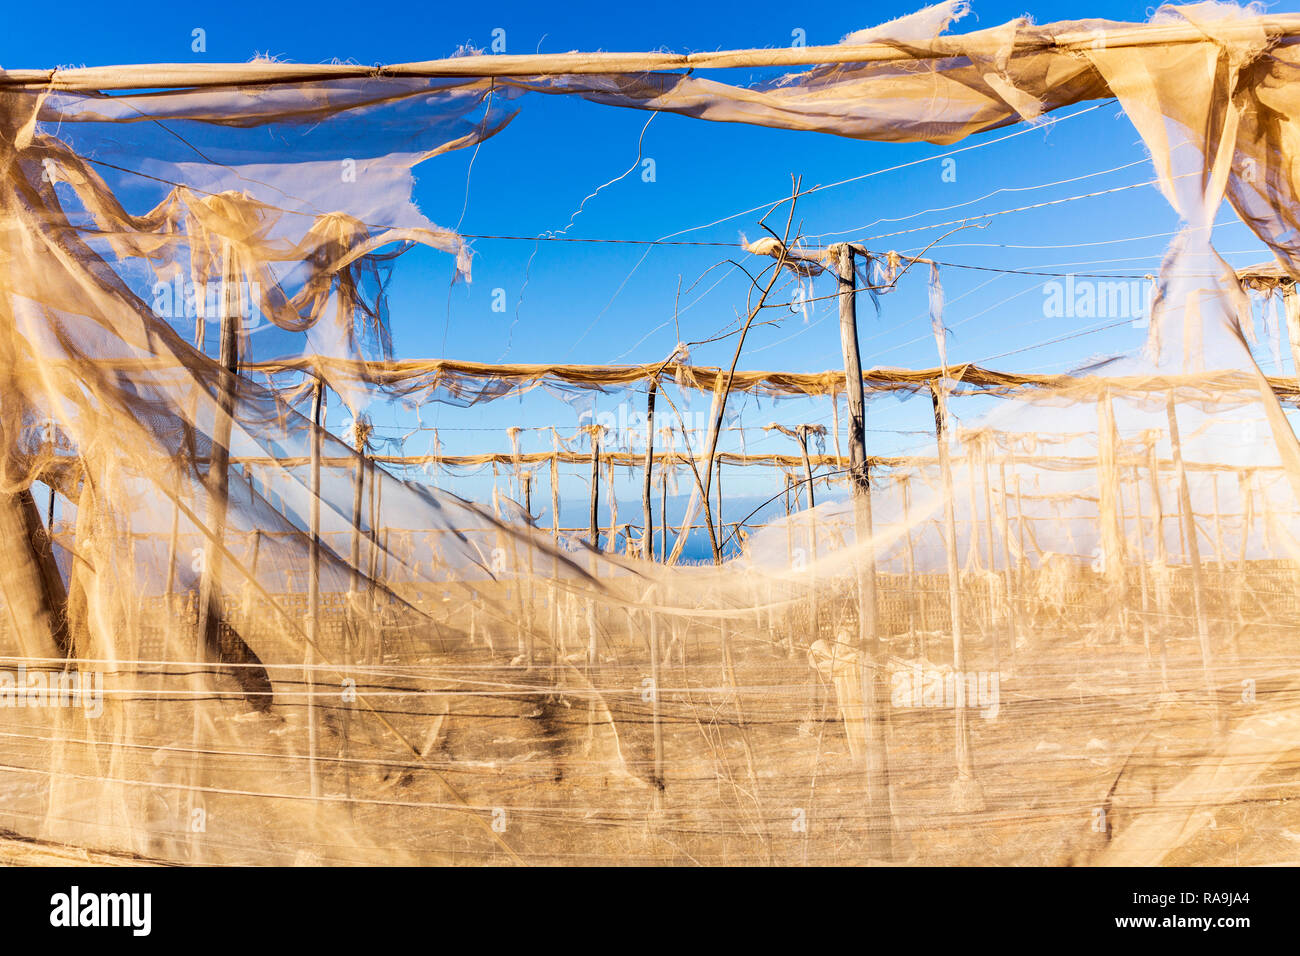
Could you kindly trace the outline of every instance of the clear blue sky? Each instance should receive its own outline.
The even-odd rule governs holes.
[[[135,62],[245,61],[260,53],[294,61],[397,62],[444,57],[463,44],[487,48],[495,28],[506,30],[507,52],[666,49],[677,51],[790,45],[792,30],[803,29],[808,45],[835,42],[844,34],[915,10],[916,3],[801,6],[762,1],[743,4],[360,4],[350,3],[225,3],[194,7],[75,3],[11,5],[0,45],[0,64],[7,68]],[[538,248],[520,301],[532,242],[476,241],[473,284],[448,290],[451,267],[446,257],[418,249],[399,262],[390,297],[396,351],[402,356],[604,363],[661,359],[678,339],[670,318],[679,277],[685,291],[727,251],[545,243]],[[807,186],[834,182],[947,151],[943,146],[866,143],[809,133],[764,130],[661,115],[645,131],[643,155],[655,159],[655,183],[635,173],[591,198],[568,232],[570,236],[654,238],[725,217],[787,193],[792,172]],[[1143,182],[1153,177],[1137,135],[1116,105],[960,155],[955,182],[943,182],[937,161],[825,191],[800,203],[798,215],[807,234],[839,232],[858,240],[914,226]],[[468,150],[418,166],[416,200],[431,220],[469,233],[531,235],[564,228],[589,192],[629,169],[649,113],[601,107],[572,98],[525,97],[519,118],[477,153],[467,185]],[[955,234],[930,254],[955,263],[1065,272],[1153,273],[1178,218],[1152,186],[993,219],[989,228]],[[1064,371],[1091,357],[1140,347],[1145,331],[1128,326],[1035,347],[1097,324],[1099,320],[1044,316],[1043,280],[951,268],[944,272],[951,361],[980,360],[1006,370]],[[864,364],[921,367],[937,363],[926,315],[925,275],[917,272],[875,312],[865,298],[860,306]],[[445,451],[506,450],[505,425],[575,424],[574,411],[541,394],[472,409],[426,408],[420,417],[440,427]],[[830,308],[821,303],[808,324],[797,314],[752,335],[741,367],[812,371],[840,365],[838,333]],[[1148,5],[1100,0],[1024,6],[985,1],[954,28],[958,33],[1028,14],[1040,22],[1091,16],[1140,22],[1150,14]],[[744,277],[715,270],[683,298],[682,339],[701,339],[723,327],[744,304]],[[868,409],[874,452],[891,453],[924,445],[929,404],[884,398]],[[1235,266],[1265,259],[1264,251],[1224,206],[1216,245]],[[746,407],[746,423],[830,419],[828,407],[792,402],[775,409]],[[754,213],[690,235],[729,243],[760,234]],[[943,229],[869,241],[872,248],[917,252]],[[395,435],[415,421],[406,411],[381,410],[376,417],[385,434]],[[725,364],[733,347],[730,340],[693,353],[699,364]],[[772,480],[729,477],[737,494],[758,495]],[[749,451],[790,447],[789,439],[751,434]],[[191,29],[206,29],[207,53],[191,53]],[[411,454],[427,450],[430,439],[417,434],[404,445]],[[496,288],[506,289],[507,313],[490,310]],[[471,495],[485,487],[469,481],[456,487]],[[1294,2],[1268,5],[1275,12],[1297,9]],[[728,71],[727,81],[745,83],[743,71]],[[1259,355],[1266,371],[1273,371],[1266,347]],[[1006,129],[970,141],[1003,138]],[[955,211],[923,212],[970,202]],[[638,498],[629,483],[626,508]]]

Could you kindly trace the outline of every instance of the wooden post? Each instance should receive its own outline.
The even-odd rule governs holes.
[[[653,806],[656,811],[662,810],[662,797],[665,786],[663,772],[663,758],[664,754],[660,704],[661,682],[657,617],[650,599],[654,594],[656,586],[652,584],[642,602],[650,609],[648,613],[649,622],[648,633],[650,648],[651,683],[653,688],[652,701],[653,743]]]
[[[963,642],[959,567],[954,502],[954,489],[947,435],[947,417],[944,387],[941,383],[930,382],[944,503],[945,543],[953,650],[953,666],[957,681],[965,674],[965,651]],[[955,708],[955,751],[957,776],[953,786],[953,801],[957,812],[973,812],[984,806],[982,790],[974,774],[967,708],[959,706]]]
[[[365,428],[359,419],[354,425],[354,443],[357,454],[357,461],[354,477],[354,486],[350,551],[350,562],[351,566],[350,587],[355,602],[355,595],[360,589],[361,577],[361,532],[365,482],[366,456],[366,439]]]
[[[195,661],[205,660],[208,653],[218,654],[222,609],[219,576],[223,556],[215,543],[223,538],[228,505],[229,481],[229,446],[232,429],[232,418],[238,384],[240,331],[240,315],[232,300],[234,277],[229,245],[223,247],[222,313],[220,319],[219,360],[222,371],[218,391],[212,437],[212,445],[206,481],[209,497],[208,520],[211,537],[205,538],[200,576],[199,603],[200,622]],[[202,321],[201,317],[198,344],[202,350]]]
[[[375,583],[377,579],[379,563],[379,547],[378,530],[381,512],[381,486],[378,480],[377,466],[372,459],[368,459],[366,465],[369,476],[368,508],[370,513],[368,538],[369,542],[369,555],[366,606],[368,623],[365,634],[365,660],[369,662],[376,661],[382,665],[384,658],[384,628],[375,626],[374,618],[375,600]]]
[[[1020,559],[1018,563],[1018,590],[1023,594],[1026,589],[1026,578],[1028,570],[1028,560],[1026,534],[1026,524],[1027,518],[1024,510],[1021,486],[1020,474],[1018,472],[1015,476],[1015,495],[1017,507],[1017,527],[1020,552]]]
[[[512,535],[512,553],[515,559],[516,586],[518,590],[526,633],[525,642],[526,667],[530,669],[534,666],[536,651],[536,614],[534,584],[535,565],[534,560],[534,550],[530,541],[527,549],[526,585],[524,575],[526,570],[520,567],[518,556],[518,535]],[[532,509],[532,471],[519,474],[525,517],[530,533],[534,520]]]
[[[597,512],[599,496],[600,430],[599,426],[590,426],[589,432],[592,446],[591,457],[591,486],[589,510],[589,542],[593,551],[589,556],[589,566],[593,578],[597,571],[596,557],[594,551],[599,549],[599,533],[597,521]],[[588,629],[588,643],[587,664],[589,678],[594,672],[598,656],[596,610],[594,600],[589,598],[586,602],[586,613]],[[595,718],[595,700],[593,697],[589,710],[589,725]]]
[[[1242,511],[1238,569],[1238,585],[1233,589],[1234,599],[1234,616],[1239,624],[1244,623],[1244,618],[1241,611],[1241,604],[1243,593],[1247,587],[1248,553],[1250,534],[1253,523],[1253,469],[1248,468],[1237,470],[1238,495]]]
[[[548,589],[549,616],[551,637],[552,675],[553,686],[559,688],[559,677],[561,661],[567,654],[566,635],[569,629],[561,623],[559,607],[560,593],[558,584],[559,566],[558,557],[553,557],[551,561],[552,574]],[[559,524],[558,449],[550,456],[549,469],[549,479],[551,498],[553,543],[557,550],[559,546]]]
[[[600,545],[597,513],[599,498],[600,470],[600,435],[598,426],[591,426],[589,430],[591,445],[591,476],[589,514],[589,543],[593,549],[599,550]]]
[[[614,458],[612,454],[606,462],[607,470],[610,521],[605,550],[611,553],[617,553],[618,515],[615,479],[615,467]]]
[[[818,547],[815,520],[809,513],[808,522],[808,537],[810,548],[808,564],[810,612],[810,632],[809,645],[820,638],[820,624],[816,569]],[[807,444],[810,425],[800,425],[796,431],[801,450],[804,465],[808,502],[806,509],[810,514],[815,507],[815,499],[813,487],[813,476]]]
[[[1109,388],[1103,388],[1098,398],[1097,458],[1098,510],[1101,553],[1103,561],[1102,576],[1105,586],[1106,613],[1113,629],[1122,634],[1123,609],[1127,607],[1127,584],[1125,566],[1122,508],[1118,468],[1119,438],[1113,403]]]
[[[367,425],[359,418],[354,421],[353,436],[357,457],[354,479],[353,509],[351,514],[349,597],[344,646],[344,666],[350,668],[366,643],[361,636],[362,629],[371,626],[368,618],[359,607],[362,577],[361,564],[361,544],[366,463]],[[346,795],[352,796],[352,765],[350,761],[350,732],[351,710],[345,707],[341,713],[341,751],[344,758],[343,772]],[[430,541],[431,552],[436,548],[436,542]],[[431,553],[431,574],[435,560]]]
[[[977,571],[981,570],[979,566],[982,561],[980,554],[981,532],[981,524],[976,497],[976,460],[979,450],[979,435],[972,435],[967,444],[966,467],[968,494],[968,506],[970,518],[971,547],[969,553],[974,561]],[[984,593],[983,602],[986,614],[987,634],[992,638],[993,608],[993,597],[986,581],[983,588]]]
[[[721,543],[724,539],[723,528],[723,513],[722,509],[723,503],[722,480],[722,462],[720,457],[716,463],[717,508],[717,530],[716,541],[718,542],[719,554],[721,549]]]
[[[642,497],[643,512],[642,555],[643,559],[653,561],[653,519],[651,503],[651,494],[653,475],[654,417],[657,386],[657,381],[652,379],[648,385],[646,423],[646,440]]]
[[[1204,600],[1201,563],[1194,514],[1178,428],[1174,389],[1168,392],[1166,407],[1169,423],[1171,447],[1179,490],[1180,506],[1183,518],[1185,545],[1191,568],[1193,602],[1206,694],[1211,703],[1214,722],[1218,733],[1225,733],[1227,728],[1226,718],[1220,705],[1214,681],[1214,667]]]
[[[220,584],[222,553],[216,544],[224,539],[229,493],[229,450],[236,393],[238,388],[240,317],[232,301],[233,267],[229,244],[224,243],[222,259],[222,284],[219,347],[220,377],[218,381],[211,450],[205,484],[208,494],[208,536],[204,537],[198,601],[198,621],[193,659],[196,663],[192,686],[196,696],[203,691],[203,662],[220,655],[220,629],[222,617],[222,592]],[[201,765],[196,763],[191,773],[191,810],[200,807]],[[201,746],[201,724],[197,702],[193,713],[192,746],[197,753]],[[193,863],[200,861],[201,837],[197,831],[190,835],[190,851]],[[201,315],[197,320],[196,345],[203,351],[204,319]]]
[[[304,656],[304,680],[306,691],[309,784],[312,797],[320,797],[320,784],[317,763],[318,730],[316,708],[314,696],[315,684],[314,664],[316,643],[320,641],[320,601],[321,461],[326,397],[324,384],[318,377],[313,388],[310,467],[308,603],[307,633],[308,639]]]
[[[1218,474],[1217,470],[1211,472],[1213,495],[1214,519],[1217,552],[1216,563],[1220,578],[1219,591],[1224,587],[1223,575],[1226,565],[1226,553],[1223,530]]]
[[[906,533],[907,557],[907,572],[912,605],[909,609],[909,636],[915,641],[916,606],[919,602],[919,608],[921,624],[919,646],[919,655],[924,658],[926,654],[926,643],[925,632],[929,629],[926,613],[926,596],[918,581],[917,576],[912,523],[910,513],[910,476],[904,474],[899,477],[899,486],[903,519]]]
[[[885,688],[886,668],[877,665],[882,662],[877,624],[875,582],[870,507],[870,488],[865,445],[865,402],[857,328],[854,253],[848,243],[836,246],[841,347],[845,368],[851,484],[855,514],[856,568],[859,614],[859,650],[862,660],[864,719],[866,724],[867,828],[868,855],[882,860],[893,858],[893,826],[887,745],[887,713],[885,709],[889,696]]]
[[[165,606],[167,615],[175,615],[176,611],[174,604],[175,580],[175,568],[179,538],[179,527],[180,507],[178,501],[173,501],[167,558],[165,585]],[[174,486],[175,498],[179,499],[181,488],[179,469]],[[186,442],[184,446],[192,451],[193,447],[192,442]],[[184,430],[188,433],[191,426],[187,423]]]
[[[1143,512],[1140,480],[1137,465],[1132,465],[1132,472],[1135,502],[1136,540],[1136,556],[1138,567],[1141,604],[1141,623],[1145,655],[1149,667],[1152,663],[1150,641],[1150,601],[1144,525],[1145,521]]]
[[[1000,486],[1000,527],[1004,568],[1004,584],[1007,616],[1010,668],[1014,672],[1018,639],[1016,616],[1017,598],[1014,582],[1010,545],[1009,503],[1005,464],[1005,460],[999,460]]]
[[[807,510],[815,509],[815,502],[813,476],[807,442],[809,433],[812,426],[806,425],[800,425],[796,431],[800,445],[805,472],[805,476],[808,499]]]
[[[660,561],[666,561],[668,551],[667,547],[668,523],[666,506],[667,494],[667,466],[661,470],[660,480],[661,492],[661,509],[660,513],[661,531],[661,540]]]
[[[558,545],[560,522],[560,499],[558,475],[558,450],[551,455],[550,462],[550,482],[552,517],[552,529],[553,541]]]
[[[994,599],[996,577],[994,553],[994,527],[989,467],[989,456],[992,450],[992,432],[986,429],[981,436],[980,456],[982,467],[983,491],[986,529],[986,571],[990,596],[990,626],[995,674],[1001,672],[1000,644],[1000,623],[997,619],[997,603]],[[1007,595],[1004,594],[1002,599],[1004,616],[1008,616]]]
[[[838,394],[833,388],[830,397],[831,397],[835,454],[837,459],[842,459],[842,455],[840,435],[840,422],[838,400]]]
[[[1165,635],[1170,608],[1170,574],[1164,528],[1163,504],[1160,495],[1158,454],[1154,440],[1147,440],[1148,467],[1153,506],[1152,521],[1155,560],[1161,575],[1160,584],[1156,587],[1157,607],[1157,643],[1160,662],[1162,695],[1169,695],[1167,651]]]
[[[1118,435],[1117,435],[1114,474],[1116,515],[1119,538],[1119,552],[1123,558],[1123,562],[1118,573],[1121,579],[1122,599],[1118,602],[1122,641],[1128,643],[1131,629],[1128,596],[1129,591],[1128,576],[1128,560],[1127,517],[1125,509],[1123,479],[1118,463],[1119,455]]]

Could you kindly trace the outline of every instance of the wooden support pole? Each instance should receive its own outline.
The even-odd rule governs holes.
[[[560,500],[558,466],[558,455],[553,455],[550,460],[549,479],[551,495],[552,523],[552,531],[553,541],[558,545],[560,522]]]
[[[977,572],[983,559],[980,554],[981,526],[976,497],[976,461],[979,443],[978,436],[972,436],[967,445],[966,469],[971,546],[968,561],[973,560]],[[991,637],[992,631],[993,599],[986,581],[983,590],[983,604],[985,615],[986,634]]]
[[[219,654],[222,603],[220,577],[222,557],[216,543],[224,538],[229,496],[229,451],[240,360],[240,314],[233,300],[234,271],[228,244],[223,250],[223,269],[219,345],[219,361],[221,369],[212,436],[212,447],[206,480],[209,498],[208,523],[212,538],[205,538],[200,578],[199,599],[200,622],[195,660],[202,661],[210,654]],[[200,329],[196,337],[202,350],[203,318],[199,318]]]
[[[1226,552],[1223,529],[1218,474],[1217,470],[1209,474],[1212,484],[1215,534],[1216,538],[1216,563],[1220,580],[1219,589],[1224,588],[1223,575],[1226,565]]]
[[[354,441],[357,457],[353,487],[352,525],[350,535],[350,563],[351,567],[350,588],[355,603],[355,595],[359,591],[363,575],[361,571],[361,545],[366,463],[366,437],[363,424],[358,420],[354,426]]]
[[[1018,588],[1023,594],[1026,590],[1026,578],[1028,570],[1028,559],[1026,533],[1026,527],[1027,517],[1024,510],[1020,475],[1018,472],[1015,476],[1015,493],[1017,508],[1017,527],[1020,552],[1020,559],[1018,563]]]
[[[175,569],[179,539],[179,529],[180,507],[178,501],[173,501],[166,562],[165,583],[165,606],[169,615],[175,614],[174,602],[175,586]],[[174,483],[174,494],[178,500],[181,493],[181,484],[178,471],[177,479]]]
[[[893,858],[893,825],[887,744],[888,727],[886,705],[890,697],[885,687],[886,669],[883,665],[877,622],[874,563],[870,507],[870,485],[865,448],[865,404],[857,327],[854,252],[848,244],[840,244],[834,249],[837,262],[840,333],[846,384],[851,483],[855,517],[856,565],[859,619],[859,652],[862,664],[864,717],[866,726],[867,846],[869,856],[887,860]]]
[[[589,542],[593,551],[589,556],[589,566],[591,574],[595,576],[597,572],[596,556],[594,551],[599,549],[599,534],[597,513],[599,496],[600,432],[599,426],[591,426],[589,430],[591,441],[591,486],[589,508]],[[587,667],[590,680],[598,661],[596,607],[593,599],[588,598],[586,602],[586,613],[588,632]],[[595,719],[595,702],[593,697],[589,711],[589,722]]]
[[[979,454],[982,470],[982,477],[986,535],[985,539],[986,553],[985,558],[990,606],[990,633],[993,655],[993,668],[995,673],[1001,673],[1001,625],[1005,622],[998,620],[998,602],[996,598],[997,577],[995,568],[994,547],[994,526],[989,465],[989,457],[992,451],[992,433],[986,429],[981,436]],[[1006,595],[1004,594],[1001,602],[1004,619],[1006,615]]]
[[[320,796],[321,792],[317,762],[318,750],[318,733],[315,694],[315,646],[320,640],[320,631],[321,483],[321,459],[326,399],[324,383],[318,378],[313,387],[309,514],[309,546],[307,642],[304,655],[304,680],[306,695],[308,766],[310,793],[313,798]]]
[[[664,787],[664,752],[660,702],[661,686],[661,675],[658,628],[658,619],[651,598],[655,596],[656,585],[651,585],[643,599],[643,605],[648,606],[648,634],[650,650],[651,684],[653,689],[652,698],[653,746],[653,806],[655,811],[661,811]]]
[[[558,585],[559,565],[557,558],[552,558],[551,563],[552,571],[548,597],[553,670],[552,675],[552,686],[559,687],[561,661],[567,654],[566,638],[569,628],[562,625],[559,612],[560,594]],[[552,527],[553,543],[558,551],[559,543],[559,516],[560,506],[558,480],[558,455],[552,455],[549,464],[549,482],[551,495]]]
[[[912,523],[910,509],[910,475],[901,475],[899,479],[899,488],[903,520],[906,538],[908,593],[910,597],[909,616],[909,638],[916,641],[916,623],[918,604],[921,624],[918,652],[923,659],[926,655],[926,641],[925,632],[929,629],[926,613],[926,595],[918,580]]]
[[[796,431],[803,459],[807,492],[808,530],[809,552],[807,559],[808,576],[809,580],[810,633],[809,644],[820,639],[820,622],[816,568],[819,549],[816,530],[816,520],[810,513],[815,507],[815,497],[813,487],[813,474],[807,445],[810,426],[801,424]]]
[[[1226,716],[1219,701],[1214,674],[1214,664],[1205,605],[1199,547],[1188,481],[1183,458],[1177,419],[1175,394],[1172,388],[1167,397],[1166,407],[1169,424],[1169,432],[1183,521],[1186,550],[1191,569],[1193,605],[1206,694],[1211,704],[1214,723],[1218,733],[1225,733],[1227,728]]]
[[[723,518],[722,461],[719,457],[716,463],[717,509],[717,533],[716,538],[719,550],[721,549],[721,542],[725,540]]]
[[[660,520],[661,524],[661,538],[660,561],[666,561],[668,552],[667,543],[669,522],[668,522],[666,506],[667,500],[667,468],[661,472],[660,478],[661,500]]]
[[[1119,550],[1124,562],[1118,572],[1121,581],[1122,593],[1122,600],[1119,605],[1119,611],[1123,642],[1128,643],[1130,627],[1128,571],[1127,517],[1125,508],[1123,479],[1118,464],[1118,444],[1116,450],[1116,465],[1114,473],[1117,526],[1120,539]]]
[[[1018,639],[1018,632],[1016,619],[1017,591],[1013,584],[1014,578],[1013,565],[1011,557],[1008,489],[1007,485],[1005,461],[1001,460],[999,464],[1000,486],[999,492],[1000,502],[1000,531],[1003,561],[1003,575],[1006,605],[1010,668],[1014,672]]]
[[[367,645],[364,658],[368,662],[376,661],[382,665],[384,661],[384,631],[382,626],[376,626],[374,617],[376,589],[379,571],[379,527],[381,519],[382,497],[382,485],[378,479],[379,473],[375,461],[371,457],[367,463],[369,478],[368,506],[370,511],[368,536],[369,542],[368,582],[366,605],[369,624],[366,631]]]
[[[220,370],[211,439],[212,446],[205,483],[208,497],[207,517],[210,535],[204,538],[198,600],[198,623],[192,660],[198,662],[192,682],[196,696],[202,692],[204,678],[200,663],[221,655],[220,632],[223,610],[220,578],[222,552],[216,545],[224,540],[229,491],[229,451],[239,371],[240,316],[232,301],[234,272],[230,248],[227,242],[223,247],[219,356]],[[196,762],[191,775],[191,811],[201,807],[202,766]],[[192,746],[196,753],[201,750],[201,724],[197,702],[192,725]],[[190,835],[191,861],[197,863],[201,857],[201,837],[197,831]],[[203,351],[205,321],[201,315],[197,318],[196,345]]]
[[[608,484],[609,512],[609,528],[605,550],[611,553],[617,553],[617,538],[619,525],[615,479],[615,465],[614,460],[611,455],[606,461]]]
[[[1127,606],[1123,526],[1120,516],[1121,510],[1118,464],[1119,454],[1119,439],[1112,397],[1108,388],[1104,388],[1098,398],[1097,459],[1098,510],[1102,564],[1101,572],[1106,588],[1107,617],[1115,631],[1120,631],[1122,609]]]
[[[358,417],[353,426],[354,447],[357,453],[353,482],[353,504],[351,516],[349,565],[349,597],[343,654],[344,667],[351,668],[368,643],[362,636],[363,630],[370,627],[369,615],[361,609],[361,586],[363,581],[361,548],[366,467],[367,425]],[[342,768],[346,796],[352,796],[353,767],[350,757],[350,727],[352,711],[345,707],[341,713],[341,753],[344,760]],[[436,561],[436,542],[431,540],[431,573]],[[354,805],[348,804],[349,813]]]
[[[1243,593],[1247,587],[1247,567],[1250,536],[1253,523],[1253,469],[1241,469],[1237,471],[1238,497],[1241,504],[1241,530],[1240,535],[1237,585],[1233,590],[1234,617],[1239,624],[1245,624],[1241,609]]]
[[[534,584],[535,567],[534,562],[534,550],[530,543],[526,550],[527,556],[526,582],[524,576],[524,570],[519,568],[518,555],[517,536],[512,536],[512,548],[515,556],[517,589],[520,593],[520,599],[524,606],[524,615],[523,619],[526,631],[525,650],[527,668],[533,668],[536,652],[536,614]],[[520,474],[520,481],[526,522],[531,529],[534,519],[532,509],[532,487],[533,475],[531,471]]]
[[[652,379],[649,384],[647,395],[646,430],[645,453],[642,496],[643,514],[642,549],[642,559],[653,561],[653,519],[651,499],[653,475],[654,437],[654,418],[657,387],[657,381]]]
[[[591,471],[589,513],[589,543],[593,549],[599,550],[600,544],[597,512],[599,499],[600,471],[600,434],[597,426],[592,426],[589,432],[591,441]]]
[[[1170,598],[1171,578],[1164,529],[1164,517],[1159,478],[1159,463],[1155,441],[1148,438],[1147,445],[1148,469],[1152,500],[1152,522],[1155,563],[1160,577],[1156,587],[1157,645],[1160,662],[1162,696],[1169,694],[1166,633],[1171,609]]]
[[[805,477],[807,492],[807,511],[815,508],[815,501],[813,475],[807,443],[811,425],[800,425],[797,430],[805,472]]]
[[[835,453],[837,458],[842,458],[840,431],[840,422],[838,398],[838,394],[833,388],[830,395],[832,407],[832,411],[834,443]]]
[[[1145,522],[1142,504],[1142,492],[1137,465],[1132,465],[1132,479],[1134,491],[1136,530],[1136,560],[1138,565],[1141,606],[1141,621],[1144,649],[1148,667],[1152,662],[1150,640],[1150,599],[1144,528]]]
[[[957,681],[962,680],[965,673],[965,652],[962,626],[960,580],[954,500],[954,488],[947,434],[947,417],[944,384],[932,381],[931,391],[944,504],[945,545],[953,652],[953,666]],[[984,806],[982,790],[974,774],[967,707],[954,707],[955,721],[955,755],[957,776],[953,786],[953,801],[957,812],[973,812]]]
[[[787,568],[793,568],[793,535],[791,518],[791,489],[793,478],[790,474],[783,472],[785,486],[783,495],[786,520],[784,524],[787,549]],[[782,615],[789,646],[792,650],[795,642],[793,629],[790,625],[791,612],[787,609]]]

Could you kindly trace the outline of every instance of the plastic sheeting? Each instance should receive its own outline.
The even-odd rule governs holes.
[[[1015,22],[954,37],[942,33],[966,8],[947,3],[848,38],[821,65],[751,88],[647,69],[672,57],[513,58],[474,76],[472,61],[371,72],[261,64],[196,71],[127,68],[0,75],[0,533],[5,630],[0,822],[25,836],[152,858],[200,863],[499,862],[1219,861],[1225,849],[1202,833],[1205,811],[1240,817],[1256,860],[1276,860],[1290,818],[1243,804],[1242,795],[1290,796],[1300,450],[1277,397],[1295,389],[1256,367],[1243,331],[1248,295],[1212,246],[1214,215],[1225,198],[1295,279],[1296,20],[1215,3],[1158,10],[1150,24]],[[388,475],[357,429],[346,443],[321,427],[329,389],[360,416],[373,391],[466,404],[538,385],[584,389],[660,380],[712,393],[714,423],[727,412],[727,377],[685,364],[611,369],[401,361],[392,355],[383,283],[413,242],[437,248],[468,279],[466,245],[411,204],[411,168],[450,150],[486,143],[534,93],[580,96],[595,103],[883,140],[948,142],[1088,99],[1116,97],[1148,146],[1163,192],[1185,222],[1162,267],[1147,349],[1095,376],[1041,380],[957,366],[918,371],[876,370],[864,378],[934,405],[936,452],[852,475],[853,494],[801,509],[746,541],[744,555],[715,568],[646,560],[655,526],[643,523],[638,558],[567,541],[500,496],[480,504]],[[739,372],[731,390],[830,396],[850,390],[842,376]],[[1005,399],[972,430],[953,427],[964,381]],[[76,505],[72,525],[48,530],[30,490],[39,478]],[[699,450],[687,452],[694,496],[678,526],[711,514]],[[594,503],[612,460],[593,456],[590,539],[601,542]],[[933,272],[932,321],[942,333],[941,293]],[[754,53],[714,65],[765,62]]]

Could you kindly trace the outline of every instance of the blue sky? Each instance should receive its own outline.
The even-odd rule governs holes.
[[[668,49],[678,51],[789,45],[793,30],[804,30],[808,45],[836,42],[843,34],[916,10],[914,3],[792,6],[760,0],[741,4],[484,4],[233,3],[141,9],[100,4],[14,5],[0,44],[0,64],[8,68],[136,62],[244,61],[260,53],[294,61],[402,62],[446,56],[463,44],[487,48],[497,27],[505,30],[507,52]],[[471,233],[530,236],[567,227],[569,236],[652,239],[724,218],[787,194],[793,173],[807,186],[832,183],[946,153],[951,147],[886,144],[693,120],[613,109],[565,97],[525,97],[518,119],[479,150],[442,157],[417,168],[416,200],[429,219]],[[714,268],[732,250],[520,242],[476,240],[473,284],[451,286],[448,258],[419,248],[398,263],[390,297],[395,346],[399,356],[602,363],[661,360],[678,340],[671,313],[681,277],[681,339],[703,339],[726,325],[746,300],[744,276]],[[1014,127],[957,144],[989,143],[956,156],[955,181],[945,181],[937,160],[827,190],[800,202],[797,216],[806,234],[843,233],[874,248],[916,252],[944,229],[873,238],[950,219],[1141,183],[1153,177],[1141,143],[1116,104],[1002,140]],[[953,234],[929,254],[961,265],[1141,275],[1154,272],[1178,218],[1152,186],[991,219],[989,227]],[[1097,356],[1137,348],[1146,333],[1130,325],[1066,339],[1099,321],[1044,315],[1044,279],[952,268],[943,270],[951,362],[973,360],[1014,371],[1065,371]],[[918,270],[881,302],[879,317],[865,297],[859,304],[864,365],[925,367],[937,364],[926,311],[926,276]],[[424,408],[419,419],[439,427],[444,451],[508,450],[505,426],[575,425],[575,412],[541,393],[471,409]],[[751,335],[741,367],[809,371],[837,368],[841,359],[832,303],[819,303],[808,322],[795,313]],[[1150,14],[1148,5],[1116,2],[1037,3],[1033,8],[984,1],[955,30],[990,26],[1027,13],[1040,23],[1087,16],[1140,22]],[[882,398],[868,408],[871,450],[887,454],[925,446],[929,403]],[[1263,249],[1225,206],[1215,244],[1234,266],[1266,259]],[[826,402],[746,405],[746,424],[831,420]],[[757,212],[689,233],[689,238],[730,243],[759,234]],[[727,486],[748,501],[772,490],[772,476],[735,475]],[[416,423],[410,411],[388,409],[376,414],[383,434],[398,436]],[[726,364],[734,347],[731,339],[693,351],[698,364]],[[582,201],[633,165],[640,154],[654,160],[654,182],[644,182],[639,170]],[[747,450],[791,449],[788,438],[747,434]],[[432,437],[420,432],[405,441],[409,453],[427,451]],[[206,54],[190,51],[193,28],[206,30]],[[483,494],[484,480],[451,485],[467,494]],[[506,313],[491,311],[496,289],[505,289]],[[722,78],[743,84],[745,71],[727,71]],[[639,497],[629,477],[625,508]],[[524,446],[549,447],[548,437]]]

